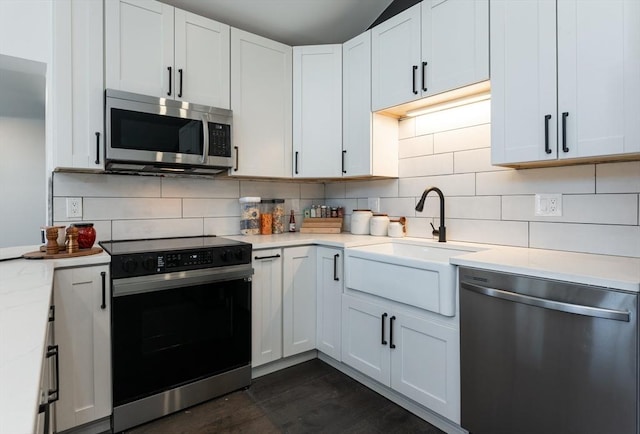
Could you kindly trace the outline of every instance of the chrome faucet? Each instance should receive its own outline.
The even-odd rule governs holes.
[[[434,191],[438,194],[440,202],[440,223],[439,228],[440,229],[436,230],[432,223],[430,223],[433,230],[432,235],[438,235],[438,242],[446,242],[446,227],[444,226],[445,214],[445,200],[442,192],[439,188],[435,187],[430,187],[424,191],[420,199],[415,208],[416,211],[422,212],[427,195],[432,191]]]

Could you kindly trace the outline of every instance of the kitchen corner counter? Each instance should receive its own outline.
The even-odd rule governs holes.
[[[110,262],[110,256],[104,253],[88,256],[55,260],[33,260],[19,259],[23,253],[38,250],[39,246],[26,246],[0,249],[0,319],[0,434],[34,433],[36,416],[38,412],[39,394],[42,366],[44,358],[48,316],[55,268],[61,268],[105,264]]]
[[[250,243],[253,245],[253,249],[264,249],[290,247],[313,244],[331,247],[345,248],[366,245],[391,242],[394,238],[366,235],[353,235],[349,233],[331,234],[306,234],[297,232],[295,233],[286,233],[274,235],[244,235],[224,236],[227,238]]]

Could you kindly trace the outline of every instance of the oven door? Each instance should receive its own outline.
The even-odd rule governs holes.
[[[113,399],[115,407],[237,368],[250,365],[251,339],[251,265],[241,265],[113,280],[112,315]]]

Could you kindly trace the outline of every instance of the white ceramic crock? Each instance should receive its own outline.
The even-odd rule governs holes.
[[[370,220],[373,214],[370,210],[354,210],[351,217],[351,233],[358,235],[364,235],[369,234],[370,227]]]
[[[385,214],[380,214],[376,215],[373,215],[370,220],[370,234],[376,236],[387,236],[388,227],[389,223],[389,217]]]

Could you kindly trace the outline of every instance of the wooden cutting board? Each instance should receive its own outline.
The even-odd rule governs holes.
[[[92,255],[101,253],[104,249],[97,247],[93,247],[89,249],[80,249],[79,251],[72,253],[67,253],[65,250],[57,254],[46,254],[46,252],[40,251],[36,251],[23,254],[23,258],[28,259],[60,259]]]
[[[343,218],[304,218],[300,231],[302,233],[330,233],[332,234],[341,232]]]

